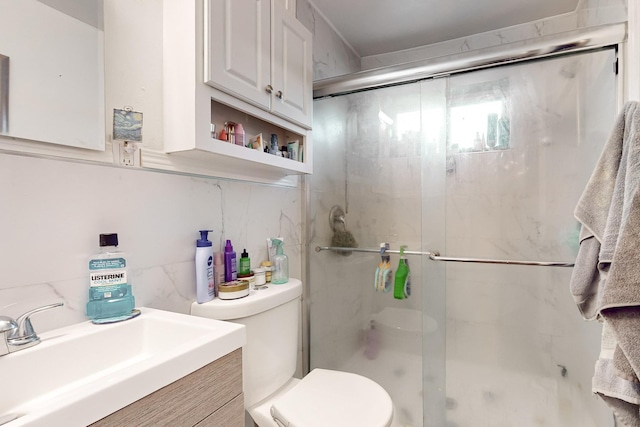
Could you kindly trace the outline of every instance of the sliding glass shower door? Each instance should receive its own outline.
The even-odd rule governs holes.
[[[446,263],[415,254],[407,256],[411,272],[411,292],[407,299],[394,299],[393,291],[375,290],[374,281],[382,255],[369,252],[312,251],[317,246],[336,246],[352,235],[359,248],[376,249],[385,241],[392,250],[428,251],[456,257],[554,261],[573,261],[577,248],[577,224],[571,214],[611,129],[616,109],[615,75],[611,72],[616,53],[610,49],[495,68],[319,100],[314,103],[314,174],[310,180],[310,366],[355,372],[376,380],[394,399],[395,425],[447,427],[612,426],[612,417],[605,405],[590,396],[590,379],[599,348],[599,327],[582,321],[567,289],[571,268]],[[344,222],[329,221],[333,206],[342,208]],[[389,256],[393,271],[398,267],[398,254]]]
[[[444,164],[444,81],[439,84],[438,104],[428,109],[434,115],[429,119],[435,127],[428,133],[436,139],[425,145],[423,138],[426,127],[420,83],[338,97],[315,103],[314,139],[321,148],[314,150],[314,174],[311,179],[311,246],[329,246],[335,234],[328,219],[332,208],[338,204],[344,211],[346,231],[352,233],[361,248],[378,248],[382,241],[397,251],[404,244],[410,252],[421,250],[423,237],[423,172],[427,158],[443,157],[439,162]],[[382,257],[378,254],[352,252],[348,255],[326,251],[311,254],[310,285],[311,365],[359,373],[377,381],[391,394],[395,402],[396,416],[403,424],[422,425],[424,392],[423,377],[423,312],[424,278],[421,257],[409,257],[411,273],[411,295],[406,299],[394,299],[392,287],[377,291],[374,286],[376,271]],[[444,298],[438,305],[441,314],[437,320],[432,313],[428,328],[431,334],[439,334],[442,340],[431,348],[444,354]],[[434,374],[440,377],[441,386],[429,391],[433,402],[444,401],[444,357]],[[398,255],[391,255],[393,272],[398,267]],[[436,173],[443,194],[444,173]]]
[[[451,255],[504,259],[573,261],[576,255],[578,226],[573,210],[611,130],[616,110],[616,80],[612,65],[615,61],[615,51],[608,50],[457,75],[449,80],[449,159],[447,172],[446,223],[446,252]],[[447,420],[454,425],[479,427],[512,426],[612,426],[612,416],[604,404],[591,395],[591,379],[599,348],[599,326],[582,321],[567,289],[572,268],[465,264],[447,264],[447,271]],[[481,151],[468,141],[478,133],[485,142]],[[485,108],[487,125],[471,124]]]

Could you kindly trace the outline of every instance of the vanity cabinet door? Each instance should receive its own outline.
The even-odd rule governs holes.
[[[272,12],[272,84],[274,91],[271,107],[272,112],[284,118],[294,121],[307,128],[311,128],[312,114],[312,36],[308,29],[303,25],[282,6],[274,0]]]
[[[245,427],[244,406],[243,393],[229,402],[211,415],[200,422],[194,427]]]
[[[270,0],[208,0],[206,13],[207,27],[205,54],[205,62],[207,69],[205,75],[206,83],[258,106],[269,109],[271,96],[269,91],[270,79]]]
[[[244,400],[242,390],[242,350],[238,349],[178,380],[94,423],[89,427],[116,427],[199,426],[203,425],[210,426],[241,427],[244,423],[244,409]],[[214,424],[220,420],[227,424]],[[208,424],[202,424],[206,419]]]

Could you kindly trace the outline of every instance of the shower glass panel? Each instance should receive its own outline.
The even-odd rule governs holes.
[[[328,220],[331,207],[341,205],[345,211],[346,226],[362,248],[377,248],[381,242],[388,242],[395,251],[402,245],[413,251],[422,250],[422,213],[423,195],[422,180],[425,159],[437,152],[444,165],[444,152],[445,86],[442,82],[435,83],[434,106],[423,103],[420,83],[360,93],[318,101],[314,105],[314,139],[321,148],[314,148],[314,173],[311,178],[310,216],[312,233],[310,247],[330,245],[333,233]],[[376,269],[381,260],[380,254],[354,252],[347,256],[326,251],[311,254],[310,273],[311,366],[354,372],[372,378],[388,391],[395,403],[396,417],[404,425],[422,425],[423,413],[423,295],[424,289],[421,257],[408,258],[411,275],[411,296],[407,299],[395,300],[392,288],[385,292],[373,289]],[[431,314],[426,326],[431,335],[440,328],[441,342],[434,346],[442,355],[439,373],[442,387],[437,391],[441,396],[432,401],[444,401],[444,297],[437,306],[442,313],[439,319]],[[391,255],[391,264],[394,272],[399,262],[398,255]],[[443,195],[444,168],[437,178],[441,183]],[[430,138],[428,145],[423,142],[425,134]],[[444,231],[444,222],[438,228]],[[428,124],[429,131],[422,130]]]
[[[361,248],[378,248],[382,241],[397,250],[403,244],[413,251],[439,251],[442,255],[479,258],[555,261],[572,261],[577,253],[577,225],[572,212],[612,127],[616,109],[616,78],[611,69],[616,53],[610,49],[535,61],[318,100],[314,104],[314,173],[309,180],[310,248],[330,246],[334,232],[328,214],[336,204],[344,209],[345,231],[351,233]],[[406,299],[394,299],[393,293],[374,290],[374,278],[381,256],[375,253],[310,252],[310,366],[354,372],[375,380],[389,392],[395,404],[394,426],[454,427],[570,426],[601,427],[614,426],[610,410],[591,395],[591,377],[599,349],[600,326],[583,322],[568,291],[570,268],[448,263],[432,261],[427,256],[407,256],[411,270],[411,295]],[[398,254],[390,257],[394,272],[398,265]]]
[[[616,54],[611,49],[457,75],[448,80],[448,109],[451,114],[460,105],[474,105],[481,118],[472,123],[449,116],[449,136],[459,127],[472,126],[474,140],[479,133],[481,143],[466,150],[449,140],[446,185],[446,253],[451,256],[503,259],[571,261],[576,258],[578,226],[572,212],[612,128],[616,107],[615,76],[612,69]],[[446,267],[447,327],[446,369],[447,420],[451,425],[480,427],[511,426],[569,426],[596,427],[613,425],[611,411],[591,394],[591,378],[599,350],[599,325],[583,322],[567,289],[572,268],[563,268],[449,263]],[[497,120],[487,120],[494,110],[479,108],[491,106],[497,100],[502,103]],[[491,148],[487,136],[493,134]]]

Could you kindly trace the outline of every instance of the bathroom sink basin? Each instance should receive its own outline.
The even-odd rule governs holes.
[[[142,314],[136,318],[115,324],[95,325],[88,321],[40,334],[41,340],[39,345],[0,357],[0,375],[2,386],[0,401],[0,427],[34,426],[85,426],[179,379],[247,343],[244,326],[236,324],[141,307]]]

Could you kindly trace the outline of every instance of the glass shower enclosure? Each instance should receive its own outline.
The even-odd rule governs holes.
[[[611,70],[617,53],[611,48],[527,62],[317,100],[314,104],[314,172],[309,181],[310,254],[309,275],[310,368],[320,367],[357,373],[375,380],[388,391],[394,402],[394,426],[454,427],[614,426],[609,408],[591,395],[591,377],[599,349],[600,326],[583,322],[567,289],[572,268],[432,261],[427,255],[408,255],[411,277],[410,295],[402,300],[374,287],[380,244],[388,243],[392,251],[405,244],[408,251],[437,253],[453,257],[518,260],[573,261],[578,249],[578,225],[572,212],[608,137],[616,114],[616,76]],[[336,233],[353,235],[357,246],[373,252],[314,250],[316,246],[329,247]],[[329,217],[337,205],[344,213],[338,227]],[[394,272],[399,262],[397,253],[389,255]]]

